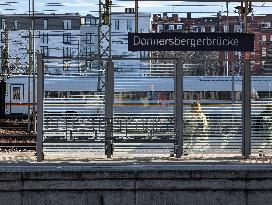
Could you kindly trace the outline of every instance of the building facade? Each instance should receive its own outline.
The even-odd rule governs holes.
[[[26,73],[28,69],[29,59],[29,52],[35,51],[41,53],[46,57],[48,56],[63,57],[68,58],[79,55],[80,51],[80,14],[51,14],[47,15],[43,14],[35,14],[34,22],[31,16],[15,14],[17,15],[0,15],[1,25],[1,48],[6,46],[3,40],[6,32],[8,36],[8,44],[9,62],[11,70],[16,69],[15,72]],[[64,72],[69,72],[77,68],[70,66],[74,63],[66,59],[61,62],[56,60],[56,62],[48,60],[45,61],[45,72],[56,74]],[[34,27],[34,35],[32,32],[32,20]],[[34,37],[34,43],[28,40]]]
[[[239,33],[243,32],[243,21],[241,16],[223,16],[219,13],[214,17],[192,18],[191,13],[187,13],[187,17],[180,18],[177,14],[168,15],[168,13],[161,14],[154,14],[151,24],[152,24],[152,32],[206,32],[222,32]],[[193,67],[196,69],[186,72],[190,75],[229,75],[233,72],[237,75],[241,75],[241,61],[245,55],[241,52],[216,52],[212,53],[208,52],[196,52],[192,55],[188,52],[175,52],[174,54],[170,52],[166,52],[161,54],[158,56],[177,55],[191,60],[195,66],[189,65],[186,67]],[[252,73],[254,75],[272,75],[272,66],[271,62],[272,54],[272,16],[271,14],[263,16],[247,16],[248,28],[248,33],[255,33],[254,51],[246,54],[251,61]],[[207,69],[207,60],[210,58],[218,58],[220,64],[211,64],[212,67]],[[206,58],[205,64],[200,62],[200,58]],[[197,68],[197,64],[202,65],[201,68]],[[200,73],[196,70],[202,71]],[[203,70],[203,64],[205,68]],[[211,69],[213,67],[216,69]]]
[[[62,58],[57,60],[47,59],[45,62],[45,72],[52,74],[69,74],[77,72],[87,72],[96,68],[98,62],[71,60],[72,57],[84,57],[97,56],[98,52],[99,24],[99,18],[91,15],[82,16],[78,14],[35,14],[34,25],[34,29],[35,43],[30,43],[29,39],[33,36],[32,31],[32,16],[26,15],[17,15],[0,15],[0,28],[1,36],[0,47],[1,53],[5,47],[8,47],[9,62],[10,72],[27,73],[29,61],[29,51],[34,50],[41,53],[46,57],[50,56]],[[135,57],[135,58],[148,56],[148,52],[128,52],[128,32],[134,32],[135,27],[134,22],[134,9],[125,9],[125,12],[113,12],[111,17],[112,31],[112,56]],[[150,14],[144,13],[139,13],[139,32],[150,32]],[[123,70],[134,68],[139,67],[139,63],[129,61],[123,62],[114,63],[117,70]],[[7,45],[5,45],[5,39],[8,35]]]
[[[134,8],[126,8],[124,12],[113,12],[111,16],[112,34],[112,55],[124,58],[128,57],[129,58],[140,58],[140,57],[144,58],[149,57],[149,52],[136,52],[128,51],[128,32],[135,32],[135,13]],[[141,68],[141,61],[137,60],[127,60],[115,62],[115,69],[119,71],[133,72]],[[146,33],[150,32],[150,22],[151,14],[149,13],[139,12],[138,17],[138,33]]]

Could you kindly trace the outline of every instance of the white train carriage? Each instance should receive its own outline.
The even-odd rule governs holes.
[[[138,78],[134,77],[119,77],[115,79],[115,103],[136,103],[143,102],[146,98],[151,106],[152,102],[157,102],[163,95],[163,100],[169,101],[173,102],[173,94],[174,82],[173,78],[151,77],[142,77]],[[233,87],[231,76],[184,76],[184,99],[187,100],[193,99],[211,101],[221,100],[225,102],[231,99],[231,95]],[[97,78],[84,76],[45,76],[45,98],[71,98],[75,97],[84,98],[84,96],[93,95],[99,95],[97,91]],[[29,81],[28,76],[11,76],[6,82],[5,112],[7,115],[12,114],[27,114],[29,102],[32,105],[33,99],[32,77],[30,80],[30,90],[28,84]],[[270,98],[272,87],[272,77],[266,76],[252,76],[252,87],[258,94],[262,98]],[[242,77],[236,76],[234,79],[234,91],[236,96],[236,100],[240,100],[240,95],[242,88]]]

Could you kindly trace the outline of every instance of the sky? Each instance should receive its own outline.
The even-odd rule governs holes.
[[[213,16],[220,11],[224,14],[224,11],[226,11],[226,3],[221,2],[209,3],[190,2],[174,1],[152,1],[147,2],[139,2],[139,11],[142,12],[158,13],[159,12],[181,12],[180,16],[186,16],[182,12],[215,12],[213,13],[206,14],[200,13],[192,14],[192,16]],[[89,14],[98,15],[98,4],[99,0],[38,0],[34,0],[35,4],[35,11],[41,13],[39,12],[48,13],[75,13],[77,12],[83,15]],[[6,0],[0,0],[0,12],[3,14],[23,13],[27,13],[29,8],[29,0]],[[272,3],[259,3],[255,3],[253,4],[259,7],[254,7],[254,15],[272,13]],[[134,1],[113,0],[113,6],[112,11],[124,11],[124,7],[134,7]],[[234,11],[234,7],[238,5],[238,3],[230,3],[229,6],[229,15],[238,15],[233,12]],[[197,5],[199,6],[192,6]]]

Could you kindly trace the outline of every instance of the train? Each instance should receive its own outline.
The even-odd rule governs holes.
[[[174,81],[173,77],[115,77],[114,82],[114,99],[115,107],[136,106],[141,106],[145,108],[157,106],[162,107],[172,106],[174,97],[173,91],[174,87]],[[229,103],[241,100],[242,82],[242,76],[184,76],[183,81],[184,97],[184,101],[198,100],[202,102],[220,102]],[[76,100],[83,100],[89,98],[93,98],[93,104],[97,106],[96,102],[101,101],[103,104],[103,92],[97,92],[98,78],[93,76],[54,76],[46,75],[44,78],[45,100],[61,99],[64,104],[67,104],[65,99]],[[0,105],[2,115],[27,115],[29,107],[33,104],[33,92],[32,83],[33,79],[24,75],[10,76],[5,82],[1,81],[0,96],[1,100]],[[254,100],[272,99],[272,76],[252,76],[252,94],[254,94]]]

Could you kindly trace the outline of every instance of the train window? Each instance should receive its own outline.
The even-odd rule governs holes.
[[[19,87],[13,87],[13,95],[12,99],[15,100],[20,100],[21,90],[21,88]]]
[[[67,92],[65,91],[60,91],[62,92],[58,92],[58,97],[61,98],[66,98],[67,96]]]

